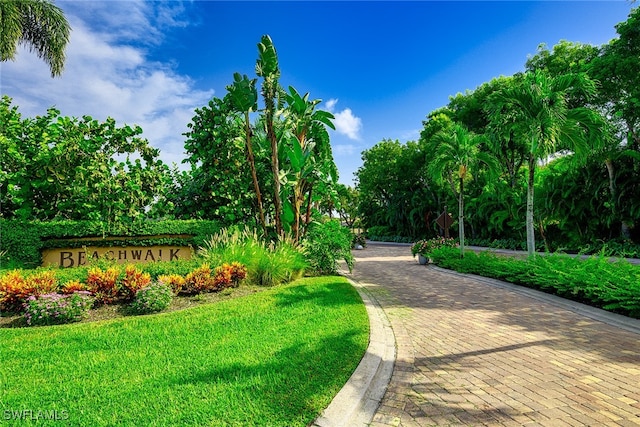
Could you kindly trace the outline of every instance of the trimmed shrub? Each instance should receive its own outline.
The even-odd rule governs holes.
[[[130,306],[133,311],[138,314],[147,314],[159,312],[165,310],[170,306],[173,296],[173,291],[168,285],[161,283],[154,283],[141,289],[136,293],[133,301]]]
[[[120,290],[120,296],[125,301],[129,301],[133,299],[138,291],[151,283],[151,277],[149,273],[146,273],[139,270],[133,264],[128,264],[125,268],[124,278],[122,280]]]
[[[214,282],[212,275],[212,270],[208,264],[203,264],[194,270],[185,277],[185,282],[181,289],[181,293],[190,295],[191,294],[196,294],[214,289],[217,287]]]
[[[227,266],[230,270],[231,278],[231,285],[234,287],[238,287],[241,281],[245,279],[247,275],[247,267],[237,262],[234,262]],[[224,264],[223,267],[228,265]]]
[[[120,270],[115,267],[110,267],[106,271],[96,267],[88,270],[87,286],[94,296],[96,304],[109,304],[115,302],[119,295],[119,288]]]
[[[173,274],[169,275],[164,275],[158,276],[158,282],[166,285],[170,287],[175,295],[179,294],[183,289],[184,284],[185,285],[186,281],[184,277],[177,274]]]
[[[30,296],[27,300],[24,306],[25,312],[24,316],[27,324],[31,326],[60,324],[74,322],[82,320],[86,315],[92,304],[92,299],[89,292],[85,291],[80,291],[68,295],[64,295],[56,293],[45,294],[38,296]]]
[[[89,291],[88,286],[84,283],[78,282],[80,281],[70,281],[64,284],[61,289],[61,293],[66,294],[71,294],[75,292],[82,291]]]

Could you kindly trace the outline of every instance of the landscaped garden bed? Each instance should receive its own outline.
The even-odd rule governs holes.
[[[0,400],[5,410],[54,411],[69,424],[81,426],[145,425],[307,425],[326,407],[354,370],[365,351],[368,341],[368,318],[359,296],[347,280],[339,277],[304,278],[293,283],[225,301],[158,315],[130,317],[97,322],[29,328],[0,329]],[[16,425],[24,425],[24,420],[15,420]]]

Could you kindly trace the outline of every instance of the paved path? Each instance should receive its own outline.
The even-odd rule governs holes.
[[[453,275],[417,264],[407,247],[380,246],[372,244],[362,251],[355,251],[356,265],[352,278],[362,284],[378,299],[388,316],[396,336],[397,358],[390,384],[373,419],[372,427],[401,426],[640,426],[640,335],[580,315],[555,305],[472,279]]]

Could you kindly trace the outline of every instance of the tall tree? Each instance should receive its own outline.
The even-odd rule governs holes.
[[[14,60],[18,45],[24,44],[40,58],[46,62],[50,69],[52,77],[61,75],[64,67],[65,57],[65,48],[69,41],[70,27],[61,9],[48,0],[2,0],[0,4],[0,61]]]
[[[265,236],[267,231],[261,192],[257,173],[256,164],[251,138],[252,134],[250,119],[250,112],[257,111],[257,98],[256,79],[249,80],[246,75],[242,76],[238,73],[234,73],[234,83],[227,87],[229,94],[231,104],[236,110],[244,115],[245,146],[247,150],[247,157],[251,171],[254,188],[257,200],[259,220],[265,234]]]
[[[240,221],[256,223],[256,199],[251,189],[251,177],[246,159],[243,134],[244,122],[230,104],[229,99],[213,98],[207,105],[195,110],[195,114],[188,126],[189,131],[184,134],[187,138],[185,142],[185,150],[188,156],[183,162],[192,164],[187,176],[180,175],[176,176],[179,184],[177,190],[168,195],[176,207],[176,215],[180,218],[201,218],[218,220],[230,224]]]
[[[593,96],[596,90],[595,83],[584,74],[569,74],[555,77],[551,77],[543,71],[537,70],[525,74],[513,82],[512,86],[505,87],[491,96],[487,108],[493,121],[497,122],[504,133],[512,133],[515,138],[525,142],[528,171],[526,221],[527,247],[529,256],[535,255],[534,214],[534,180],[537,163],[551,155],[563,150],[570,150],[579,155],[584,155],[600,142],[598,138],[602,123],[601,117],[592,110],[583,107],[569,108],[568,99],[571,93],[578,92],[586,96]]]
[[[273,178],[274,198],[274,212],[276,232],[279,236],[283,235],[282,214],[282,207],[280,191],[280,172],[278,150],[278,137],[275,129],[276,113],[281,91],[279,83],[280,72],[277,54],[275,47],[269,35],[264,35],[258,45],[259,57],[256,63],[255,71],[258,76],[263,78],[261,90],[265,106],[264,113],[264,121],[266,126],[267,136],[271,149],[271,161]]]
[[[464,256],[465,231],[464,226],[464,189],[465,181],[471,177],[471,168],[481,162],[491,165],[495,163],[487,153],[480,150],[480,144],[485,141],[484,136],[475,134],[469,131],[462,124],[454,123],[450,128],[436,133],[429,141],[429,151],[433,153],[433,157],[428,160],[430,174],[437,181],[445,181],[449,184],[452,191],[458,200],[458,218],[459,240],[461,256]]]
[[[640,189],[636,184],[640,175],[640,30],[640,8],[633,8],[627,20],[615,26],[618,37],[602,47],[600,55],[592,61],[588,73],[601,84],[595,101],[617,127],[619,131],[619,137],[616,141],[625,141],[604,152],[610,180],[611,203],[614,215],[621,223],[622,236],[628,237],[629,231],[639,224],[638,207],[635,201],[640,199]]]

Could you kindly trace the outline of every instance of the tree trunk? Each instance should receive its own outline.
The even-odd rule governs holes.
[[[306,218],[304,227],[303,236],[306,234],[309,224],[311,221],[312,198],[313,190],[313,185],[312,183],[308,191],[307,203],[306,212]],[[331,214],[328,215],[331,217]]]
[[[281,217],[282,209],[280,195],[279,168],[278,146],[273,124],[273,105],[272,108],[267,108],[267,116],[266,120],[267,128],[267,134],[270,141],[271,149],[271,158],[274,188],[274,211],[276,232],[279,236],[283,236],[283,230]]]
[[[459,206],[459,215],[458,219],[459,223],[459,243],[460,247],[461,257],[464,257],[464,202],[463,200],[464,182],[463,178],[460,178]]]
[[[526,221],[526,232],[528,256],[531,257],[535,256],[535,246],[534,223],[534,184],[535,162],[535,157],[531,154],[529,158],[529,171],[527,191]]]
[[[251,130],[249,120],[249,113],[248,110],[245,114],[246,136],[247,155],[251,170],[252,178],[254,186],[254,189],[256,193],[258,206],[260,223],[261,223],[265,237],[267,232],[261,193],[255,165],[255,159],[251,143]]]
[[[610,158],[606,158],[605,163],[608,174],[610,197],[611,212],[612,218],[614,224],[618,217],[617,210],[617,201],[615,185],[615,171],[614,167],[613,162]],[[628,237],[628,229],[626,229],[626,225],[622,221],[620,231],[619,229],[620,236],[624,237]]]

